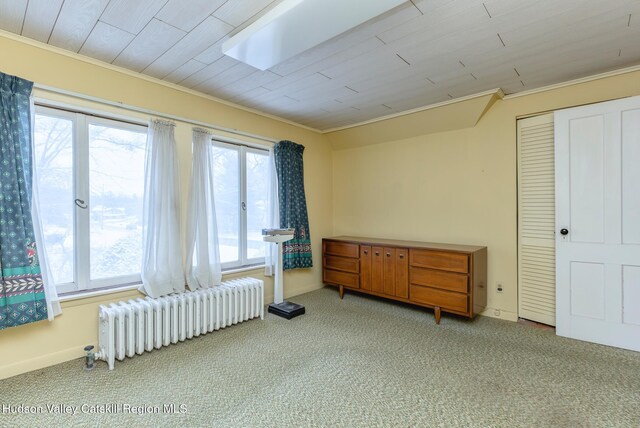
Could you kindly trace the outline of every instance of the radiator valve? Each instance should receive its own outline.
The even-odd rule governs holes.
[[[84,348],[85,353],[86,351],[85,358],[85,362],[84,369],[88,371],[94,369],[95,367],[95,355],[94,350],[93,352],[94,347],[93,345],[89,345]]]

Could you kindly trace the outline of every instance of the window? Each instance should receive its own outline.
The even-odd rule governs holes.
[[[35,152],[34,156],[46,252],[54,280],[60,293],[139,282],[142,256],[142,218],[147,130],[145,126],[46,107],[37,106],[34,131]]]
[[[267,226],[268,218],[269,159],[268,150],[260,149],[218,141],[214,141],[214,192],[222,269],[236,268],[264,263],[265,247],[261,232]]]

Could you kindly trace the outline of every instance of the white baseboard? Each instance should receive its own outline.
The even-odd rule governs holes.
[[[323,288],[325,286],[322,284],[309,284],[304,286],[298,287],[288,292],[285,285],[285,299],[287,299]],[[273,292],[268,292],[270,293],[265,293],[265,303],[268,304],[273,303],[274,299]]]
[[[0,373],[0,379],[4,379],[32,371],[62,363],[68,361],[84,357],[83,347],[87,344],[78,344],[77,346],[53,353],[44,354],[40,356],[8,365],[3,367]],[[78,367],[79,371],[82,367],[80,362]]]
[[[479,313],[479,315],[494,318],[515,322],[519,319],[517,313],[503,310],[504,309],[491,308],[487,307],[483,311]]]

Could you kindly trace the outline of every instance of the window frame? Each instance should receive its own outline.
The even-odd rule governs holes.
[[[34,122],[37,115],[70,120],[72,124],[72,181],[73,185],[72,194],[74,199],[68,202],[74,204],[73,219],[74,262],[73,277],[73,282],[56,284],[57,291],[62,294],[113,288],[141,283],[141,272],[129,275],[121,275],[91,280],[91,264],[90,253],[91,249],[90,234],[90,180],[89,161],[90,157],[89,142],[89,125],[95,125],[148,134],[148,124],[140,120],[117,115],[103,114],[97,114],[93,111],[74,108],[68,108],[57,103],[50,104],[36,101],[34,111]],[[88,209],[82,209],[74,203],[75,199],[80,199],[84,201]]]
[[[265,257],[251,258],[247,258],[248,250],[247,215],[247,180],[246,161],[247,153],[265,154],[269,156],[270,148],[260,145],[252,145],[239,141],[214,135],[211,140],[211,144],[216,147],[234,150],[238,152],[239,172],[239,184],[240,188],[238,204],[239,210],[238,220],[240,224],[238,228],[240,235],[238,238],[238,245],[239,253],[237,261],[221,263],[221,267],[223,271],[239,270],[247,268],[260,266],[265,264]]]

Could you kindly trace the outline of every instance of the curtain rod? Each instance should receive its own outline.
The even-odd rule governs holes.
[[[204,122],[194,120],[174,115],[172,115],[144,108],[128,105],[123,103],[106,100],[91,96],[77,93],[40,84],[34,82],[34,88],[51,93],[68,96],[79,99],[108,105],[139,113],[151,115],[156,117],[178,121],[193,125],[212,129],[232,134],[277,144],[277,140],[255,134],[245,132],[230,128],[223,127]]]

